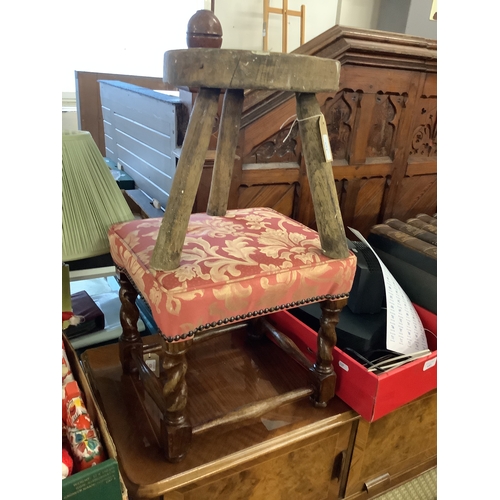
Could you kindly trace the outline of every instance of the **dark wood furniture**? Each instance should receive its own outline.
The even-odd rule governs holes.
[[[405,220],[419,213],[433,213],[437,211],[437,41],[400,34],[335,26],[302,46],[294,52],[339,60],[342,66],[338,92],[318,94],[318,102],[326,120],[333,157],[332,165],[344,225],[358,230],[366,237],[373,225],[391,217]],[[296,125],[292,128],[295,115],[293,100],[289,93],[252,91],[246,94],[240,135],[236,153],[241,160],[235,162],[232,194],[229,206],[244,207],[262,203],[290,216],[310,227],[316,227],[302,151],[302,144]],[[206,206],[206,186],[211,173],[211,164],[207,162],[194,211],[203,211]]]
[[[318,99],[326,120],[333,154],[333,169],[344,224],[358,230],[366,237],[373,225],[389,217],[406,219],[420,212],[433,213],[436,205],[437,157],[436,101],[437,97],[436,77],[437,53],[436,41],[392,33],[335,26],[297,49],[294,53],[307,54],[339,60],[342,66],[338,92],[321,94]],[[242,164],[235,163],[236,197],[231,201],[239,206],[251,206],[257,199],[279,208],[310,227],[316,227],[301,151],[301,142],[294,127],[288,136],[295,112],[287,94],[254,92],[246,96],[238,153]],[[280,162],[288,162],[289,169],[279,169]],[[200,200],[201,211],[205,200]]]

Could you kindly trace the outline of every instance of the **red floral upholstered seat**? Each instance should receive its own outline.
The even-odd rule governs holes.
[[[162,218],[139,220],[114,225],[109,232],[111,255],[118,268],[126,273],[149,305],[156,323],[167,342],[184,340],[199,331],[311,302],[343,297],[350,291],[355,273],[356,259],[351,253],[347,259],[331,259],[323,255],[317,232],[269,208],[230,210],[222,218],[203,214],[191,214],[179,268],[169,271],[156,271],[150,268],[150,260]]]

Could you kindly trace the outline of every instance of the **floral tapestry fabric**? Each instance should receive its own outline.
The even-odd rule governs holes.
[[[201,325],[211,324],[224,319],[235,321],[237,316],[327,294],[336,295],[350,292],[356,269],[356,257],[352,253],[345,259],[331,259],[323,255],[317,232],[269,208],[228,210],[224,217],[209,216],[203,213],[191,214],[179,268],[168,271],[158,271],[150,268],[150,260],[162,219],[156,218],[119,223],[110,228],[109,235],[111,254],[116,265],[125,270],[150,306],[155,322],[165,337],[169,338],[192,331]]]

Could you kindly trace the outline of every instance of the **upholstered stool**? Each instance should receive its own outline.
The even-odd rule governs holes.
[[[208,430],[214,424],[208,423],[193,428],[185,411],[188,392],[185,375],[189,367],[188,350],[193,343],[224,333],[245,323],[256,338],[267,333],[279,345],[306,367],[310,374],[310,386],[303,390],[235,410],[216,423],[233,423],[299,397],[310,396],[315,405],[324,406],[335,394],[335,375],[331,363],[339,312],[345,304],[354,279],[356,259],[348,250],[335,188],[328,148],[324,143],[320,127],[322,116],[314,93],[338,89],[339,67],[338,61],[302,55],[258,53],[214,48],[191,48],[166,53],[164,79],[175,86],[201,87],[190,120],[163,219],[137,220],[113,226],[109,232],[111,254],[120,274],[121,322],[124,331],[120,339],[120,357],[124,374],[138,374],[161,413],[161,441],[167,459],[175,463],[185,457],[192,433]],[[285,90],[296,93],[299,127],[318,228],[317,232],[269,208],[226,209],[245,89]],[[268,324],[265,315],[321,300],[323,309],[316,362],[312,365],[292,343]],[[225,90],[212,183],[207,213],[191,214],[216,113],[221,88]],[[135,303],[138,293],[147,301],[164,340],[146,351],[137,330],[138,310]],[[159,373],[153,373],[144,360],[144,355],[153,351],[159,356]]]

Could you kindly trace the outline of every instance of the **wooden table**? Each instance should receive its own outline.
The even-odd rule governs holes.
[[[347,484],[347,473],[358,423],[360,416],[336,397],[325,409],[316,408],[306,399],[283,406],[260,417],[237,424],[217,427],[194,436],[186,457],[181,463],[169,463],[164,458],[158,442],[159,418],[147,394],[131,376],[123,375],[118,355],[118,344],[86,350],[82,357],[84,367],[105,417],[116,447],[122,475],[131,499],[153,498],[166,500],[225,499],[277,500],[283,498],[310,500],[339,498]],[[303,386],[307,375],[301,367],[268,339],[257,345],[248,342],[246,333],[243,329],[194,346],[189,353],[188,363],[189,413],[195,425],[227,413],[231,409]],[[159,341],[155,335],[144,339],[147,343]]]

